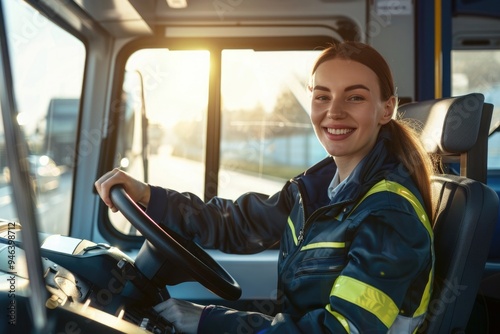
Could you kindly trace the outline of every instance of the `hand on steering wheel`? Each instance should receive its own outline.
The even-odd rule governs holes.
[[[241,295],[241,288],[229,273],[224,269],[204,250],[194,242],[184,238],[164,226],[162,227],[155,222],[130,198],[121,185],[117,184],[110,189],[110,197],[114,205],[145,238],[158,250],[164,255],[167,256],[172,263],[186,271],[189,275],[203,285],[208,289],[221,297],[228,300],[237,300]]]

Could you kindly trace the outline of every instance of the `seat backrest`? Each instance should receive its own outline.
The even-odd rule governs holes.
[[[465,332],[480,284],[490,245],[493,231],[498,216],[499,198],[493,190],[477,179],[486,175],[486,142],[491,115],[491,105],[483,103],[484,97],[480,94],[470,94],[464,96],[413,103],[401,106],[398,111],[401,117],[415,119],[422,123],[421,136],[428,153],[439,154],[447,158],[456,157],[460,164],[460,175],[440,174],[432,177],[432,191],[436,206],[434,224],[435,272],[433,289],[426,318],[418,333],[461,333]],[[480,168],[467,175],[468,155],[473,155]]]

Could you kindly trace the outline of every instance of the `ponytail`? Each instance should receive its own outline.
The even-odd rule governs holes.
[[[393,138],[397,138],[397,140],[390,140],[389,145],[390,149],[403,164],[409,172],[411,176],[422,196],[428,217],[433,223],[434,215],[434,207],[433,203],[430,179],[435,170],[435,164],[432,157],[425,151],[411,123],[405,120],[392,120],[383,126],[389,130]]]

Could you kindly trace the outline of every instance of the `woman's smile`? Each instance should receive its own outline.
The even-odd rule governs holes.
[[[332,140],[342,140],[349,137],[355,130],[354,128],[327,128],[325,127],[324,129]]]

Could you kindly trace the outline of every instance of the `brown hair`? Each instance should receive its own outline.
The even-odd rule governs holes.
[[[425,208],[429,218],[433,222],[433,205],[430,182],[430,177],[434,172],[433,163],[430,156],[424,149],[414,129],[405,121],[401,119],[393,119],[383,126],[388,129],[393,138],[398,139],[389,141],[389,148],[403,164],[409,172],[421,194],[423,199]],[[312,69],[312,75],[316,72],[318,66],[326,61],[333,59],[342,59],[355,61],[364,65],[371,69],[376,75],[378,79],[380,88],[382,101],[386,101],[396,95],[393,77],[390,69],[387,63],[381,54],[372,47],[364,43],[347,41],[329,46],[320,55],[317,59]]]

